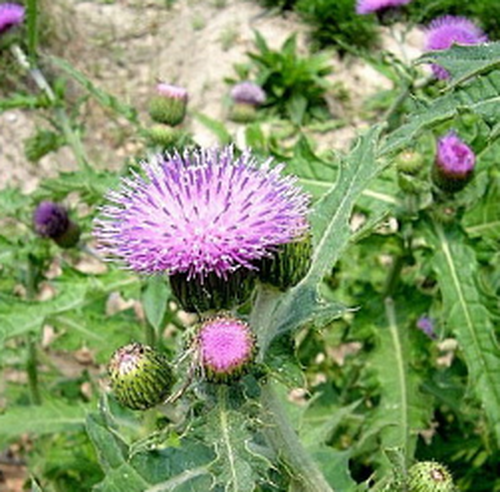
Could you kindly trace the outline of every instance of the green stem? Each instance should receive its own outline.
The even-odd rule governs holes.
[[[156,347],[156,333],[154,327],[146,320],[144,323],[145,336],[146,344],[152,347]]]
[[[250,317],[250,325],[256,334],[259,351],[257,358],[257,362],[263,362],[267,349],[274,334],[271,322],[271,318],[281,294],[278,290],[260,284],[257,288],[257,292]]]
[[[11,50],[16,60],[23,69],[27,71],[39,89],[45,94],[47,98],[55,107],[55,113],[61,127],[66,140],[68,144],[72,149],[78,164],[81,169],[90,169],[90,167],[80,138],[77,132],[72,128],[69,117],[64,109],[58,105],[57,97],[41,71],[38,67],[32,64],[19,45],[15,44],[11,46]]]
[[[35,341],[33,339],[32,335],[28,335],[26,339],[27,343],[27,351],[28,349],[26,364],[26,368],[28,379],[28,384],[30,395],[30,399],[33,405],[40,405],[42,401],[39,389],[38,379],[37,358],[37,349]]]
[[[287,417],[284,409],[270,382],[262,385],[261,394],[261,401],[264,414],[263,418],[267,425],[263,429],[266,436],[276,453],[288,466],[290,470],[293,470],[293,490],[304,492],[334,492],[334,489],[330,486],[312,458],[303,447],[295,431],[291,425]]]

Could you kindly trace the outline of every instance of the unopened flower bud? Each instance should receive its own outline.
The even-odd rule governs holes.
[[[166,358],[154,349],[148,346],[137,343],[133,343],[120,348],[113,354],[108,368],[113,391],[117,399],[122,405],[135,410],[144,410],[161,403],[169,395],[174,382],[173,372]]]
[[[247,123],[255,120],[257,115],[256,108],[264,103],[266,98],[264,90],[258,85],[249,81],[245,81],[235,85],[232,89],[230,94],[233,101],[233,104],[230,110],[230,119],[236,122]]]
[[[438,140],[436,157],[432,172],[432,178],[435,185],[444,191],[452,193],[463,189],[473,177],[476,158],[474,153],[470,147],[466,144],[453,132],[449,132],[448,134]]]
[[[396,162],[397,170],[400,172],[412,175],[418,174],[421,170],[424,164],[424,160],[422,154],[416,151],[412,150],[405,150],[396,157]]]
[[[147,134],[148,143],[153,146],[158,147],[163,151],[172,149],[178,146],[186,136],[185,132],[179,128],[176,128],[164,125],[155,125],[147,130]]]
[[[65,207],[56,203],[48,201],[44,201],[39,204],[35,210],[33,216],[33,220],[35,231],[42,237],[53,239],[61,248],[69,248],[74,246],[78,243],[80,235],[80,230],[79,226],[70,220],[68,213]]]
[[[312,259],[312,245],[311,236],[308,232],[303,238],[287,243],[280,245],[275,253],[269,258],[264,258],[259,267],[259,279],[264,283],[272,285],[283,291],[285,291],[294,286],[304,278],[310,268]]]
[[[204,322],[199,329],[197,336],[197,344],[200,354],[200,359],[206,378],[211,381],[218,382],[226,382],[236,379],[246,372],[255,357],[255,340],[248,324],[233,317],[220,316]]]
[[[407,488],[408,492],[453,492],[456,490],[450,473],[445,466],[432,461],[418,462],[409,469],[408,474]]]
[[[175,126],[181,123],[185,117],[188,98],[187,89],[164,83],[159,83],[156,88],[156,94],[151,98],[149,106],[149,114],[154,121],[171,126]]]

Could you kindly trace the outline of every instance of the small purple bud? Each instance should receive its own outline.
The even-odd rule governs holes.
[[[446,15],[433,20],[426,29],[426,37],[425,50],[429,51],[440,50],[445,50],[449,48],[454,44],[465,45],[474,45],[484,43],[488,41],[488,39],[484,32],[471,21],[464,17]],[[432,64],[431,67],[436,78],[441,79],[446,79],[450,76],[447,70],[437,64]]]
[[[243,321],[230,317],[220,316],[207,321],[200,327],[197,340],[202,364],[208,379],[214,381],[227,381],[242,374],[252,361],[255,351],[255,340],[249,326]]]
[[[149,113],[152,119],[156,122],[171,126],[175,126],[181,123],[185,117],[188,100],[188,94],[187,89],[173,85],[164,83],[159,83],[156,87],[156,94],[150,99],[149,106]]]
[[[474,153],[470,147],[466,144],[452,131],[447,134],[438,140],[435,164],[433,168],[432,177],[435,184],[444,191],[451,192],[461,191],[472,178],[474,170],[476,158]]]
[[[421,316],[417,321],[416,325],[418,329],[419,329],[430,338],[436,340],[437,336],[434,330],[434,324],[432,320],[432,319],[427,316]]]
[[[78,226],[70,220],[66,208],[56,203],[49,201],[43,201],[37,207],[34,212],[33,217],[34,228],[38,235],[45,238],[49,238],[53,240],[60,246],[64,248],[75,246],[79,239],[80,232]]]
[[[250,81],[244,81],[233,86],[231,93],[231,97],[235,103],[240,103],[258,106],[264,103],[266,98],[266,95],[263,89],[258,85]]]
[[[25,8],[20,5],[12,3],[7,3],[0,5],[0,34],[1,34],[7,31],[11,28],[19,25],[23,22],[25,13]]]

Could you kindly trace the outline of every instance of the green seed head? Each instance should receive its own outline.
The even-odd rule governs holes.
[[[113,391],[117,399],[122,405],[135,410],[144,410],[152,407],[162,402],[169,394],[174,382],[172,370],[164,356],[152,348],[138,343],[133,343],[120,348],[113,354],[108,368]]]
[[[408,492],[453,492],[456,490],[450,473],[445,466],[432,461],[418,462],[409,469],[408,474],[407,488]]]

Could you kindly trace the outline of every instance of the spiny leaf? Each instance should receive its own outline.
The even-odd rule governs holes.
[[[461,113],[471,112],[480,115],[487,120],[495,120],[499,117],[500,87],[500,71],[496,70],[476,79],[436,99],[432,103],[413,112],[408,122],[389,134],[380,149],[380,155],[385,155],[403,149],[411,144],[422,131],[432,128],[452,118]]]
[[[250,449],[249,445],[252,438],[248,428],[248,418],[242,412],[230,409],[227,393],[227,387],[220,386],[217,406],[207,416],[206,439],[208,443],[213,443],[217,456],[211,468],[216,478],[216,483],[224,487],[226,492],[253,491],[271,464],[263,456]]]
[[[482,302],[476,283],[478,266],[474,251],[463,243],[463,237],[443,230],[441,224],[435,224],[435,234],[430,237],[436,251],[432,262],[443,298],[446,322],[457,338],[468,368],[470,387],[482,404],[489,419],[496,439],[500,444],[500,352],[493,325],[489,312]]]
[[[500,42],[491,42],[486,44],[466,46],[462,45],[453,45],[450,49],[430,52],[425,54],[418,59],[416,63],[435,63],[443,67],[449,72],[451,77],[448,89],[450,89],[470,78],[500,67]]]
[[[380,428],[380,437],[383,448],[398,448],[402,449],[408,465],[413,456],[417,438],[417,430],[422,428],[428,420],[428,406],[423,403],[423,398],[419,391],[419,381],[415,373],[411,372],[408,358],[411,351],[409,339],[405,324],[397,322],[395,302],[389,297],[385,301],[386,315],[385,326],[376,326],[378,345],[373,357],[373,364],[377,369],[377,374],[381,390],[381,401],[371,426]]]
[[[164,278],[158,276],[149,278],[145,289],[142,295],[142,301],[147,319],[152,326],[157,330],[161,329],[161,325],[167,308],[167,303],[170,293],[169,287]]]

